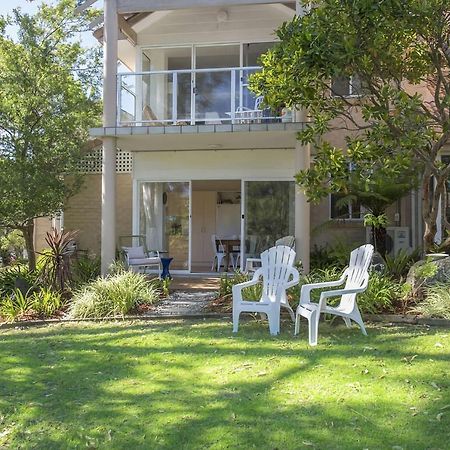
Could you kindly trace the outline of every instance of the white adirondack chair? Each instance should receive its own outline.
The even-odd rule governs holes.
[[[295,237],[291,236],[285,236],[275,241],[275,246],[287,246],[295,250]],[[253,257],[251,258],[247,258],[246,260],[246,264],[245,271],[246,273],[255,271],[257,267],[260,267],[261,263],[261,258],[257,258]]]
[[[300,300],[296,313],[295,330],[295,334],[299,334],[300,320],[301,315],[309,321],[309,341],[310,345],[317,345],[318,333],[318,328],[320,313],[324,313],[337,315],[342,317],[347,327],[351,327],[351,320],[355,321],[360,327],[363,333],[367,335],[361,315],[356,302],[356,295],[366,290],[369,278],[369,274],[368,270],[371,263],[374,247],[370,244],[366,244],[352,251],[350,257],[350,262],[348,267],[343,273],[342,277],[336,281],[310,284],[303,285],[301,289]],[[325,291],[321,293],[319,303],[311,302],[310,296],[312,289],[341,286],[345,283],[344,289]],[[326,305],[327,299],[331,297],[337,297],[340,296],[341,300],[338,306],[334,307]]]
[[[254,312],[268,315],[269,329],[272,335],[278,334],[280,329],[280,307],[286,307],[289,311],[293,321],[294,317],[293,311],[287,300],[286,290],[299,283],[299,274],[294,265],[296,252],[287,246],[277,246],[265,251],[261,255],[262,266],[255,272],[252,280],[235,285],[232,289],[233,295],[233,333],[238,331],[239,316],[243,312]],[[242,295],[242,291],[244,288],[258,284],[261,276],[262,278],[263,289],[260,301],[253,301],[245,300]]]

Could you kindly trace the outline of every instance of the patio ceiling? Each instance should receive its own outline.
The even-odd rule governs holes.
[[[242,132],[214,132],[191,134],[183,134],[179,133],[173,134],[135,135],[121,135],[117,136],[117,146],[123,150],[128,151],[197,151],[201,150],[208,151],[228,150],[271,149],[278,149],[295,148],[296,142],[296,131],[280,131]]]
[[[289,1],[257,0],[118,0],[117,2],[119,14],[150,12],[168,10],[184,9],[206,7],[223,7],[241,5],[276,4],[285,4],[294,9],[295,11],[295,2]]]

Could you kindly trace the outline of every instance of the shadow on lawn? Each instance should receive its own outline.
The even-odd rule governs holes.
[[[376,394],[392,384],[397,389],[407,383],[401,374],[389,375],[389,385],[379,378],[342,379],[346,388],[337,395],[335,386],[330,388],[327,378],[335,376],[340,364],[356,364],[355,375],[369,361],[382,362],[388,367],[403,360],[410,391],[428,391],[427,408],[436,412],[449,403],[447,374],[426,372],[425,360],[447,363],[450,355],[416,350],[412,342],[416,336],[438,334],[440,330],[426,331],[420,328],[394,329],[371,328],[369,338],[365,338],[356,330],[324,326],[322,334],[323,344],[312,350],[305,344],[305,326],[299,341],[286,333],[272,339],[261,324],[245,324],[236,337],[232,337],[228,324],[196,322],[180,323],[159,322],[147,324],[60,327],[0,334],[0,413],[21,424],[11,444],[48,449],[81,447],[104,448],[298,448],[391,448],[396,445],[409,449],[422,448],[444,424],[422,414],[413,417],[408,404],[392,396],[388,402],[377,399]],[[268,368],[249,375],[249,371],[262,364]],[[419,370],[408,369],[419,362],[425,366]]]

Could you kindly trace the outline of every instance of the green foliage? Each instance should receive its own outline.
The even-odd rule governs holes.
[[[328,244],[322,247],[315,245],[311,254],[311,266],[313,270],[318,269],[325,269],[331,267],[342,269],[348,265],[350,252],[354,249],[355,245],[354,244],[350,244],[342,240],[336,240],[333,246]]]
[[[25,242],[23,236],[21,232],[17,230],[9,231],[4,229],[3,234],[0,229],[0,257],[3,261],[4,264],[8,264],[13,256],[17,259],[22,257],[23,251],[25,248]]]
[[[384,213],[377,216],[373,214],[369,213],[368,213],[364,215],[364,226],[370,226],[376,228],[383,228],[387,226],[388,222],[388,220],[386,214]]]
[[[362,313],[377,314],[381,313],[392,312],[395,304],[401,295],[401,285],[390,277],[373,271],[370,275],[368,286],[365,292],[357,295],[357,303],[359,308]]]
[[[400,285],[389,277],[385,275],[374,272],[370,274],[368,289],[363,293],[357,295],[357,303],[361,312],[374,314],[391,311],[400,293]],[[335,267],[327,267],[329,268],[315,269],[308,274],[301,277],[299,285],[295,286],[288,291],[291,307],[295,308],[298,304],[302,285],[307,284],[327,282],[338,280],[342,274],[342,269]],[[315,302],[319,301],[321,292],[336,289],[342,288],[343,286],[335,288],[314,289],[311,293],[311,299]],[[328,304],[335,305],[339,303],[340,297],[328,299]]]
[[[96,278],[100,276],[101,268],[101,262],[99,257],[93,256],[82,256],[74,260],[72,264],[73,281],[75,285],[79,287],[84,284],[88,283],[92,281]]]
[[[36,284],[38,276],[38,272],[34,271],[30,271],[28,267],[21,264],[22,265],[11,266],[3,268],[0,268],[0,297],[13,293],[17,286],[18,280],[22,280],[28,287],[27,290]]]
[[[100,111],[98,75],[101,67],[98,52],[82,47],[77,38],[79,32],[88,28],[88,23],[94,18],[92,13],[74,15],[76,0],[61,0],[54,6],[41,5],[34,17],[15,9],[12,15],[6,19],[0,17],[0,24],[5,22],[17,29],[17,38],[13,39],[3,32],[0,37],[0,225],[24,232],[30,263],[30,268],[34,268],[33,237],[33,218],[53,216],[63,209],[66,200],[78,190],[81,180],[78,169],[88,137],[88,130],[98,122]]]
[[[420,279],[425,280],[429,279],[433,277],[437,274],[438,269],[437,265],[432,261],[434,260],[427,260],[424,264],[417,266],[415,270],[415,274],[416,278]]]
[[[385,269],[385,274],[397,280],[399,280],[406,277],[411,266],[420,259],[421,254],[421,250],[417,249],[410,253],[402,248],[396,255],[385,255],[384,259]]]
[[[243,273],[237,270],[232,276],[225,276],[221,277],[218,295],[218,298],[227,298],[231,299],[232,295],[232,289],[234,285],[248,281],[252,279],[252,275],[248,275]],[[262,293],[262,282],[257,284],[243,289],[242,293],[243,297],[247,300],[251,300],[256,301],[260,300]]]
[[[75,293],[68,311],[70,317],[80,319],[93,317],[98,318],[123,316],[130,313],[140,304],[150,304],[155,302],[159,296],[159,292],[147,279],[145,275],[136,273],[129,271],[124,271],[109,276],[105,278],[100,278],[90,283]]]
[[[160,278],[154,278],[149,282],[161,293],[162,297],[167,298],[170,294],[170,288],[171,282],[172,280],[168,277],[162,279]]]
[[[40,261],[42,268],[40,276],[41,281],[47,286],[60,293],[64,293],[71,278],[71,274],[70,267],[71,261],[70,257],[73,251],[72,247],[76,233],[74,232],[62,232],[52,228],[51,232],[47,232],[45,240],[48,246],[48,251],[41,253]]]
[[[61,294],[54,291],[48,288],[43,288],[33,292],[29,299],[32,310],[39,316],[43,318],[48,318],[54,316],[55,313],[60,310],[64,303]]]
[[[332,281],[339,279],[342,274],[342,268],[330,266],[328,267],[320,268],[311,270],[309,274],[301,276],[299,284],[289,289],[288,293],[290,306],[295,309],[298,305],[300,298],[301,287],[305,284],[309,284]],[[324,289],[316,289],[311,292],[311,300],[317,302],[319,301],[320,293],[331,288]]]
[[[422,315],[426,317],[442,318],[450,320],[450,284],[437,284],[426,289],[426,296],[424,300],[415,305],[409,312]]]
[[[7,322],[13,322],[20,318],[28,313],[32,306],[32,302],[30,298],[26,294],[22,293],[19,289],[15,289],[12,293],[8,294],[5,298],[0,301],[0,316]]]
[[[250,81],[252,89],[259,95],[264,95],[266,103],[273,108],[284,106],[307,109],[309,120],[299,137],[302,142],[315,144],[314,161],[310,169],[300,172],[296,179],[311,201],[318,201],[332,191],[358,196],[362,204],[368,203],[370,212],[378,216],[394,199],[399,198],[420,180],[427,195],[423,195],[423,217],[427,225],[424,237],[425,249],[433,245],[436,230],[436,212],[450,172],[450,165],[443,164],[439,159],[440,152],[450,141],[450,123],[448,38],[450,31],[448,16],[448,0],[414,0],[374,2],[364,0],[346,1],[324,0],[315,3],[310,12],[283,25],[277,32],[281,42],[260,59],[264,70],[253,75]],[[358,98],[351,99],[335,92],[331,95],[331,81],[334,77],[358,77],[363,87]],[[334,146],[327,138],[327,132],[341,128],[346,136],[346,148]]]

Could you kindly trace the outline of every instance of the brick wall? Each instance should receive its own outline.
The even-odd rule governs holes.
[[[85,177],[84,183],[79,193],[70,199],[64,213],[64,228],[66,231],[73,230],[78,230],[77,240],[79,249],[87,250],[91,253],[100,254],[101,236],[101,174],[90,174]],[[116,187],[117,191],[116,196],[117,238],[121,235],[128,235],[132,233],[132,179],[131,174],[117,174],[116,177],[117,182]],[[43,240],[46,231],[50,230],[51,225],[51,221],[46,218],[36,220],[36,227],[35,240],[38,251],[46,246]]]

